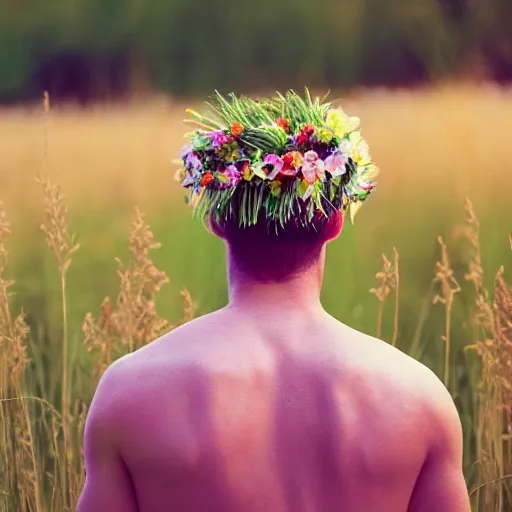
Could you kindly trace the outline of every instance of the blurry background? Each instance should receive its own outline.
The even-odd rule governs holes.
[[[119,100],[138,94],[156,90],[187,96],[209,93],[215,88],[250,92],[302,86],[333,88],[362,85],[416,85],[450,77],[489,78],[503,83],[512,79],[512,42],[509,28],[512,15],[512,4],[506,0],[389,0],[311,1],[303,0],[261,0],[257,2],[166,0],[80,0],[68,1],[0,0],[0,101],[9,102],[39,98],[41,90],[47,90],[60,101],[70,99],[84,102],[99,99]]]
[[[186,126],[182,123],[185,107],[201,108],[201,101],[215,90],[260,95],[307,86],[322,97],[330,89],[334,104],[359,117],[374,159],[381,168],[378,188],[358,215],[355,228],[347,225],[341,238],[329,246],[323,300],[327,310],[342,321],[369,334],[381,336],[431,367],[447,383],[462,416],[465,436],[465,469],[470,489],[483,488],[472,496],[475,510],[506,511],[507,481],[512,469],[512,426],[509,392],[512,388],[512,333],[500,334],[474,319],[483,306],[476,300],[484,292],[466,279],[477,274],[489,292],[487,313],[512,321],[512,292],[504,288],[495,307],[494,277],[502,264],[506,281],[511,282],[512,180],[512,87],[512,3],[508,0],[260,0],[256,2],[189,0],[0,0],[0,196],[13,234],[5,241],[9,259],[3,278],[15,280],[9,304],[13,315],[23,310],[31,333],[24,340],[28,358],[19,390],[12,382],[0,387],[9,397],[23,393],[43,398],[60,410],[74,410],[67,425],[57,421],[50,430],[47,409],[32,404],[26,412],[3,406],[23,432],[33,434],[34,452],[27,452],[26,472],[19,454],[0,462],[0,474],[11,474],[7,484],[0,479],[0,511],[71,510],[82,481],[80,406],[90,402],[99,369],[110,360],[104,343],[118,343],[118,355],[129,348],[122,332],[104,338],[104,326],[96,332],[98,345],[91,355],[85,350],[82,326],[86,314],[105,315],[104,298],[110,296],[114,305],[120,287],[115,257],[130,262],[129,238],[138,205],[162,246],[150,256],[171,280],[155,298],[159,314],[174,324],[185,314],[181,289],[188,288],[193,303],[184,306],[201,315],[225,304],[227,297],[223,247],[191,214],[173,177]],[[45,218],[44,192],[35,179],[38,173],[59,184],[69,210],[68,225],[80,244],[66,278],[67,325],[62,322],[62,290],[57,263],[40,227]],[[441,253],[439,235],[448,246],[449,265],[461,287],[448,313],[451,319],[448,375],[445,365],[446,306],[432,303],[441,286],[432,282]],[[379,301],[369,291],[382,264],[381,252],[392,260],[394,246],[399,254],[398,318],[392,293],[379,318]],[[469,240],[464,199],[470,198],[480,222],[479,254]],[[467,346],[488,338],[493,351],[487,367]],[[19,437],[19,431],[7,427],[8,414],[1,417],[0,443]],[[9,353],[0,343],[5,381],[16,357]],[[46,113],[41,96],[48,90],[52,109]],[[64,459],[56,455],[65,444],[72,449]],[[48,449],[49,439],[59,440],[54,451]],[[41,482],[39,499],[33,483]]]

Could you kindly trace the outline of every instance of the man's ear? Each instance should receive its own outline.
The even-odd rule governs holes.
[[[224,229],[223,228],[214,217],[213,215],[209,215],[208,219],[208,223],[210,231],[216,236],[224,240],[226,238],[226,234]]]
[[[336,209],[334,213],[330,215],[326,225],[323,230],[325,238],[325,243],[330,242],[335,239],[339,236],[341,232],[343,227],[344,221],[343,213]]]

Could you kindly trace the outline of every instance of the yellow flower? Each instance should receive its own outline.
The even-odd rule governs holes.
[[[348,140],[355,146],[361,142],[362,138],[361,132],[358,130],[356,131],[354,131],[349,135]]]
[[[241,156],[240,151],[239,149],[236,149],[231,152],[227,153],[226,157],[225,158],[228,163],[233,163],[240,159]]]
[[[359,127],[360,123],[360,119],[357,117],[350,117],[341,109],[332,109],[327,112],[326,117],[326,124],[332,129],[337,136],[341,138],[345,135],[355,130]]]
[[[275,181],[274,181],[270,183],[271,189],[271,194],[276,197],[279,197],[281,193],[281,186],[279,182]]]
[[[243,178],[247,181],[251,181],[254,176],[254,172],[253,171],[249,165],[248,165],[243,169],[242,174]]]
[[[326,143],[324,144],[329,144],[332,140],[334,135],[332,131],[326,128],[318,128],[315,130],[315,134],[319,142]]]
[[[350,133],[349,140],[353,145],[352,156],[353,159],[359,167],[363,167],[371,164],[371,158],[369,152],[369,147],[366,141],[362,137],[360,132],[358,131]]]
[[[300,183],[297,192],[300,197],[303,197],[310,186],[307,180],[303,179]]]
[[[293,163],[292,161],[293,166],[297,169],[302,165],[304,159],[302,153],[298,151],[294,151],[290,153],[293,157]]]

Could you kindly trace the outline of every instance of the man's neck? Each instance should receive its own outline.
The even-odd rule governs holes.
[[[302,315],[315,313],[321,310],[320,295],[322,283],[324,262],[324,252],[321,258],[310,267],[299,274],[288,279],[278,282],[261,282],[253,279],[239,271],[236,265],[228,257],[229,303],[229,307],[233,309],[243,309],[257,313],[265,311],[274,313],[283,312],[290,314],[296,312]]]

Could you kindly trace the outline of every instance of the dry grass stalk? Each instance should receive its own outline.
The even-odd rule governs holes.
[[[492,330],[493,319],[492,308],[489,299],[489,294],[484,283],[484,273],[480,249],[480,225],[476,216],[471,202],[467,198],[465,203],[467,231],[465,231],[466,237],[470,241],[472,252],[472,256],[469,263],[469,270],[464,279],[474,284],[475,290],[476,313],[474,319],[475,327],[484,335]]]
[[[511,445],[512,437],[508,433],[512,408],[512,290],[503,279],[503,267],[496,275],[494,287],[494,300],[490,308],[486,307],[480,314],[481,319],[486,312],[490,315],[487,322],[480,321],[482,325],[489,326],[488,336],[466,348],[476,351],[482,362],[482,373],[479,397],[479,406],[477,420],[477,450],[481,466],[484,470],[482,476],[485,483],[478,486],[477,500],[480,500],[480,491],[484,491],[482,498],[487,510],[500,510],[505,501],[505,493],[508,493],[508,501],[512,504],[512,468]]]
[[[494,284],[494,301],[490,300],[489,293],[484,284],[484,274],[480,250],[480,227],[471,202],[466,200],[467,228],[466,235],[472,247],[472,255],[465,279],[473,283],[475,290],[475,310],[473,322],[477,333],[477,342],[465,348],[475,351],[480,357],[482,364],[476,425],[477,457],[480,463],[483,481],[473,491],[479,505],[482,503],[486,510],[501,510],[505,500],[505,493],[508,493],[508,501],[512,504],[512,486],[510,480],[512,469],[512,446],[507,432],[512,410],[512,291],[503,278],[503,267],[498,271]]]
[[[95,378],[98,379],[105,370],[114,360],[127,353],[138,349],[172,329],[193,319],[195,314],[195,310],[191,296],[187,289],[182,290],[181,294],[184,300],[183,317],[176,325],[172,325],[157,313],[155,305],[156,295],[169,280],[165,272],[157,269],[149,256],[150,250],[157,249],[161,246],[154,241],[154,236],[149,225],[145,221],[140,211],[136,208],[136,217],[133,225],[129,243],[131,256],[127,267],[118,258],[118,275],[120,279],[120,290],[115,305],[112,305],[110,297],[105,298],[101,307],[101,314],[97,320],[91,312],[86,315],[83,325],[84,343],[88,351],[95,354],[94,366]]]
[[[60,276],[62,309],[62,328],[63,332],[62,353],[62,420],[63,442],[63,453],[61,461],[61,485],[63,502],[67,507],[68,499],[68,482],[70,478],[69,470],[72,456],[70,448],[69,407],[70,402],[69,391],[69,343],[67,297],[67,274],[72,261],[72,255],[79,249],[79,245],[75,243],[75,236],[69,232],[67,219],[68,215],[67,207],[59,186],[51,183],[49,178],[38,178],[39,184],[43,187],[45,220],[41,226],[41,230],[45,233],[47,242],[57,261]]]
[[[4,496],[7,509],[19,510],[26,509],[42,512],[42,500],[37,457],[27,401],[23,395],[23,374],[29,362],[27,355],[26,340],[29,331],[22,313],[14,319],[11,313],[8,290],[12,283],[4,278],[8,255],[5,242],[10,233],[10,227],[1,203],[0,204],[0,404],[0,451],[2,455],[0,462],[1,473],[5,476],[0,488],[0,497]]]
[[[98,381],[100,377],[104,372],[113,362],[113,347],[114,341],[111,336],[111,327],[110,323],[111,313],[110,298],[106,297],[103,302],[101,308],[102,314],[98,323],[91,312],[87,313],[82,328],[84,339],[84,343],[88,352],[95,354],[93,369],[93,374],[96,381]]]
[[[47,172],[48,168],[48,161],[49,157],[48,152],[48,119],[50,112],[50,95],[46,90],[43,95],[43,104],[44,126],[44,157],[43,161],[45,172]]]
[[[381,338],[384,307],[385,302],[391,291],[395,292],[394,330],[393,332],[392,345],[396,347],[398,336],[399,297],[399,256],[395,246],[393,249],[394,256],[392,264],[385,254],[382,254],[383,266],[381,270],[375,274],[377,282],[377,286],[369,291],[376,296],[379,302],[378,316],[377,321],[377,338]]]
[[[70,488],[70,510],[74,511],[78,502],[79,496],[85,482],[85,471],[83,445],[83,439],[85,424],[88,408],[86,404],[79,400],[75,400],[74,412],[72,418],[72,423],[74,427],[73,432],[72,446],[75,448],[75,454],[73,470],[71,473]]]
[[[195,315],[195,307],[193,303],[192,298],[189,291],[185,287],[180,293],[184,299],[183,316],[180,324],[184,324],[194,319]]]
[[[90,312],[86,317],[83,325],[84,341],[88,351],[96,353],[95,366],[97,379],[115,359],[126,353],[136,350],[172,328],[166,320],[158,315],[155,306],[156,295],[169,280],[166,273],[156,268],[149,256],[150,250],[160,248],[159,244],[154,242],[154,235],[137,208],[129,243],[131,256],[127,267],[118,258],[118,275],[120,279],[120,291],[114,307],[107,296],[101,307],[101,315],[98,321]]]
[[[398,334],[399,305],[399,287],[400,283],[399,276],[399,257],[398,252],[394,246],[393,248],[394,257],[393,262],[393,278],[392,282],[393,288],[395,292],[395,299],[394,322],[394,328],[393,332],[392,345],[397,346]]]
[[[500,398],[502,402],[498,404],[498,408],[502,414],[500,437],[503,443],[503,475],[508,477],[502,481],[509,503],[512,507],[512,398],[512,289],[503,278],[505,268],[501,267],[496,276],[494,288],[494,300],[493,307],[495,315],[495,337],[497,364],[495,379],[497,380],[501,389]]]
[[[449,383],[450,371],[451,335],[451,324],[453,303],[455,295],[461,291],[459,284],[455,278],[449,262],[447,247],[442,238],[442,236],[437,239],[441,249],[441,260],[436,262],[436,266],[434,284],[440,286],[440,292],[435,295],[433,299],[433,304],[440,303],[445,306],[445,333],[442,337],[445,343],[444,374],[444,384],[448,389]]]
[[[374,294],[379,302],[379,307],[377,321],[377,338],[381,338],[382,330],[382,325],[384,305],[386,299],[391,291],[390,283],[392,276],[391,267],[392,267],[391,263],[384,253],[382,254],[383,266],[381,270],[375,274],[377,285],[375,288],[370,289],[370,293]]]

